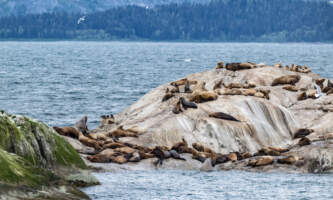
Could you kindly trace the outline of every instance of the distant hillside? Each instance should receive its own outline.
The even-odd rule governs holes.
[[[333,42],[333,3],[295,0],[214,0],[207,4],[170,4],[148,9],[137,6],[118,7],[102,12],[88,14],[83,22],[78,24],[78,19],[83,15],[66,13],[48,13],[37,15],[29,15],[25,16],[0,18],[0,39],[42,39],[117,40],[142,40],[191,41],[195,40],[202,41],[264,41],[287,42]]]
[[[152,7],[158,5],[174,3],[182,3],[186,2],[193,3],[206,3],[211,0],[0,0],[0,16],[20,15],[33,14],[49,13],[56,12],[81,13],[90,13],[99,11],[103,11],[109,9],[113,7],[129,5],[134,5],[151,8]]]

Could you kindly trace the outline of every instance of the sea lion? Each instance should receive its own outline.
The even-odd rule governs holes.
[[[155,156],[155,155],[151,153],[147,153],[143,151],[139,151],[139,154],[141,159],[145,159],[154,158]]]
[[[126,147],[126,145],[122,143],[118,142],[114,142],[112,143],[104,144],[103,147],[103,149],[108,149],[106,148],[113,149],[119,148]]]
[[[170,83],[170,85],[174,86],[178,86],[185,85],[186,81],[189,81],[189,84],[197,84],[197,81],[193,80],[195,81],[188,80],[187,78],[183,78],[183,79],[178,80]]]
[[[69,137],[76,139],[80,138],[79,137],[79,131],[76,129],[72,127],[64,127],[60,128],[56,126],[53,127],[53,128],[58,134]]]
[[[102,120],[101,122],[101,126],[103,126],[115,123],[115,119],[113,115],[112,114],[110,115],[103,115],[101,116]]]
[[[323,88],[322,91],[323,93],[327,93],[328,91],[332,89],[332,87],[329,87],[327,86]]]
[[[141,159],[140,154],[138,152],[134,152],[132,156],[128,161],[129,162],[139,162]]]
[[[205,147],[205,146],[198,143],[193,143],[192,146],[193,148],[200,152],[212,153],[210,154],[215,153],[214,151],[207,147]]]
[[[243,161],[243,159],[247,159],[253,156],[252,155],[252,154],[248,152],[243,153],[241,155]]]
[[[192,91],[190,87],[190,82],[187,80],[186,79],[184,91],[186,93],[192,93]]]
[[[333,88],[330,89],[330,90],[325,93],[328,95],[333,94]]]
[[[267,148],[273,151],[279,152],[280,153],[284,153],[289,151],[289,149],[287,148],[273,147],[269,147]]]
[[[256,84],[251,82],[246,81],[244,85],[243,84],[243,88],[248,89],[257,87],[256,86]]]
[[[179,114],[180,112],[184,112],[183,111],[181,107],[181,103],[179,99],[175,106],[172,110],[173,113],[175,114]]]
[[[243,85],[240,83],[230,83],[226,85],[224,83],[224,87],[229,89],[238,88],[243,88]]]
[[[221,61],[220,60],[217,64],[216,69],[222,69],[224,67],[224,63]]]
[[[87,116],[85,116],[81,118],[81,121],[80,119],[77,123],[76,121],[75,128],[77,129],[85,135],[88,133],[88,128],[86,124],[87,122]]]
[[[221,95],[242,95],[242,91],[238,89],[230,89],[224,88],[226,89],[222,89],[217,92]]]
[[[259,88],[255,90],[258,92],[260,92],[264,94],[264,98],[268,99],[269,100],[270,99],[269,95],[271,91],[270,89]]]
[[[230,160],[227,155],[218,154],[214,153],[215,154],[211,154],[210,159],[211,157],[211,163],[213,167],[216,165],[224,163],[229,161]]]
[[[230,161],[235,162],[238,160],[238,157],[236,153],[232,152],[227,155],[227,156]]]
[[[204,102],[216,100],[218,97],[218,96],[215,92],[207,91],[197,91],[193,92],[189,99],[190,101],[198,103],[202,103]]]
[[[328,78],[327,82],[328,80],[327,84],[327,87],[333,88],[333,84]]]
[[[295,85],[301,78],[301,76],[299,75],[285,75],[287,76],[282,76],[275,79],[273,81],[271,85],[272,86],[282,85],[286,84]]]
[[[223,84],[223,80],[221,79],[220,81],[216,82],[213,88],[214,92],[216,89],[220,89],[222,84]]]
[[[102,148],[102,143],[98,141],[96,141],[85,136],[83,133],[79,132],[79,135],[78,140],[83,144],[87,146],[95,148],[97,150],[103,149]]]
[[[311,129],[301,128],[303,129],[298,129],[295,133],[293,139],[300,138],[302,138],[314,132],[314,131],[315,130]]]
[[[261,149],[256,153],[253,155],[258,156],[267,156],[265,155],[270,156],[280,156],[280,152],[275,150],[276,149],[272,149],[270,148],[266,147]]]
[[[155,156],[159,159],[155,161],[154,164],[156,166],[160,165],[160,167],[163,163],[164,158],[165,160],[165,155],[163,150],[160,148],[162,147],[156,146],[151,153],[155,155]]]
[[[296,86],[292,85],[287,85],[283,87],[283,89],[293,92],[297,92],[298,90],[298,88]]]
[[[305,91],[301,92],[301,93],[297,95],[297,100],[299,101],[306,100],[307,99],[307,95]]]
[[[171,89],[170,92],[173,93],[179,93],[180,91],[179,86],[173,86],[175,87]]]
[[[170,88],[167,88],[165,94],[162,99],[162,102],[166,101],[175,96],[174,95],[169,89]]]
[[[128,129],[129,130],[125,130],[124,131],[123,126],[119,126],[116,130],[109,132],[106,134],[110,137],[117,137],[115,138],[124,137],[138,137],[138,132],[134,132]]]
[[[253,159],[248,162],[248,166],[256,167],[261,166],[269,165],[273,163],[274,161],[273,157],[271,156],[261,156],[261,157]]]
[[[179,153],[192,153],[193,151],[192,149],[188,147],[188,144],[184,138],[182,138],[182,142],[179,142],[175,144],[171,147],[171,150],[174,150],[178,152]]]
[[[254,68],[254,65],[251,63],[245,62],[247,63],[227,63],[226,65],[226,69],[229,70],[234,71],[243,70],[250,69]]]
[[[132,153],[136,152],[136,150],[132,148],[126,146],[124,147],[120,147],[113,150],[116,152],[117,152],[128,155],[129,154],[134,154]]]
[[[242,95],[247,96],[253,96],[258,92],[254,89],[252,88],[250,89],[245,89],[241,91],[242,93]]]
[[[209,114],[209,117],[216,118],[220,119],[233,121],[240,122],[239,120],[228,114],[221,112],[217,112]]]
[[[174,150],[170,150],[169,152],[170,152],[172,158],[180,160],[186,161],[186,159],[182,157]]]
[[[197,109],[198,107],[195,103],[188,101],[186,101],[184,97],[180,97],[180,99],[179,99],[181,104],[185,110],[188,108],[192,108]]]
[[[298,159],[298,157],[293,155],[289,156],[281,158],[280,158],[276,161],[281,164],[287,164],[292,165],[296,163]]]
[[[200,161],[201,163],[205,162],[205,160],[209,157],[211,156],[207,155],[207,153],[201,152],[199,152],[194,149],[192,149],[192,159],[194,159]]]
[[[298,142],[297,144],[300,146],[310,145],[312,143],[310,139],[306,137],[302,137]]]
[[[320,86],[321,89],[323,89],[323,84],[325,80],[324,78],[320,79],[316,79],[315,82],[318,86]]]
[[[90,133],[86,136],[92,139],[97,140],[108,141],[108,143],[112,140],[113,143],[113,140],[111,138],[107,137],[108,136],[104,133]]]

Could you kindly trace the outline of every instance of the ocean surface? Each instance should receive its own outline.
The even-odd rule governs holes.
[[[88,128],[94,128],[98,126],[101,115],[119,113],[152,89],[160,85],[183,77],[189,74],[214,69],[218,61],[229,62],[240,62],[249,61],[259,63],[274,64],[280,61],[284,64],[295,64],[311,66],[313,72],[329,78],[333,78],[333,44],[307,44],[297,43],[293,44],[257,43],[164,43],[142,42],[0,42],[0,109],[10,113],[26,115],[40,120],[52,126],[71,126],[83,116],[88,115]],[[262,173],[251,173],[238,171],[206,173],[178,171],[135,171],[125,172],[95,174],[103,185],[83,189],[94,199],[102,200],[111,199],[222,199],[333,199],[333,176],[329,175]]]

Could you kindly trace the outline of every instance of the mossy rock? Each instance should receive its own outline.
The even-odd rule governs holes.
[[[70,144],[61,137],[51,128],[45,124],[20,115],[9,115],[4,112],[0,112],[0,148],[8,152],[16,154],[28,161],[34,166],[50,168],[54,168],[59,165],[64,166],[82,168],[86,168],[86,165],[79,155]]]

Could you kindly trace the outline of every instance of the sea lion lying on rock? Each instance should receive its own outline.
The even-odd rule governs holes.
[[[293,92],[297,92],[298,90],[298,88],[296,86],[292,85],[287,85],[283,87],[283,89]]]
[[[241,70],[250,69],[254,68],[254,65],[252,63],[248,63],[249,62],[245,63],[228,63],[226,64],[226,68],[227,70],[236,71]]]
[[[97,150],[103,149],[102,148],[103,143],[102,141],[98,141],[91,139],[80,132],[79,135],[78,140],[83,144],[87,146],[95,148]]]
[[[216,100],[218,97],[218,96],[215,92],[207,91],[195,91],[195,93],[194,91],[189,99],[190,101],[198,103],[202,103],[204,102]]]
[[[307,95],[305,91],[301,92],[301,93],[297,95],[297,100],[299,101],[306,100],[307,99]]]
[[[212,153],[216,153],[214,151],[207,147],[205,147],[205,146],[198,143],[193,143],[192,146],[193,148],[200,152]]]
[[[284,85],[284,84],[295,85],[301,78],[301,76],[299,75],[285,75],[287,76],[282,76],[278,78],[274,79],[271,85],[271,86]]]
[[[243,85],[240,83],[228,83],[230,84],[225,85],[227,84],[224,84],[224,87],[229,89],[238,88],[243,88]]]
[[[193,81],[186,79],[188,78],[185,78],[178,80],[170,83],[170,85],[175,86],[179,86],[187,84],[186,83],[186,81],[189,81],[189,84],[197,84],[197,81]]]
[[[280,152],[273,149],[271,149],[267,147],[261,149],[256,153],[253,155],[258,156],[267,156],[265,155],[270,156],[279,156],[280,154]]]
[[[293,155],[289,156],[281,158],[280,158],[276,161],[281,164],[287,164],[291,165],[295,164],[298,160],[298,157]]]
[[[88,128],[86,124],[87,122],[87,116],[83,116],[85,117],[81,117],[83,118],[77,122],[76,121],[75,128],[77,129],[82,133],[85,135],[88,133]]]
[[[114,137],[116,138],[123,137],[138,137],[139,133],[133,130],[128,129],[126,130],[123,129],[123,126],[119,126],[117,129],[106,134],[110,137]]]
[[[179,99],[175,106],[172,110],[173,113],[175,114],[179,114],[180,112],[184,112],[183,111],[181,107],[181,102]]]
[[[169,89],[168,87],[166,90],[166,92],[162,99],[162,102],[166,101],[173,97],[174,97],[174,93],[172,93]]]
[[[232,116],[228,114],[221,112],[216,112],[214,113],[209,114],[209,117],[216,118],[220,119],[234,121],[239,122],[241,122]]]
[[[222,89],[218,91],[218,94],[223,95],[242,95],[242,91],[238,89],[230,89],[224,88],[226,89]]]
[[[256,167],[261,166],[269,165],[273,163],[274,161],[273,157],[271,156],[260,156],[262,157],[258,157],[253,159],[248,162],[248,166]]]
[[[185,110],[188,108],[192,108],[197,109],[198,107],[195,103],[185,100],[185,98],[184,97],[180,97],[180,99],[179,99],[181,104]]]
[[[300,146],[310,145],[312,143],[310,139],[306,137],[304,137],[300,139],[297,144]]]
[[[213,88],[214,92],[216,89],[220,89],[222,84],[223,84],[223,80],[221,78],[221,80],[215,83]]]
[[[314,132],[314,131],[313,129],[309,129],[301,128],[303,129],[298,129],[295,133],[293,138],[295,139],[298,138],[302,138]]]
[[[188,144],[184,138],[183,137],[182,142],[179,142],[172,146],[171,150],[174,150],[178,152],[179,153],[192,153],[192,149],[188,147]]]
[[[230,161],[235,162],[238,160],[238,157],[236,153],[232,152],[227,155],[229,156],[227,156]]]
[[[80,138],[79,137],[79,133],[80,134],[78,130],[72,127],[64,127],[60,128],[56,126],[53,127],[53,128],[58,134],[69,137],[76,139]]]

